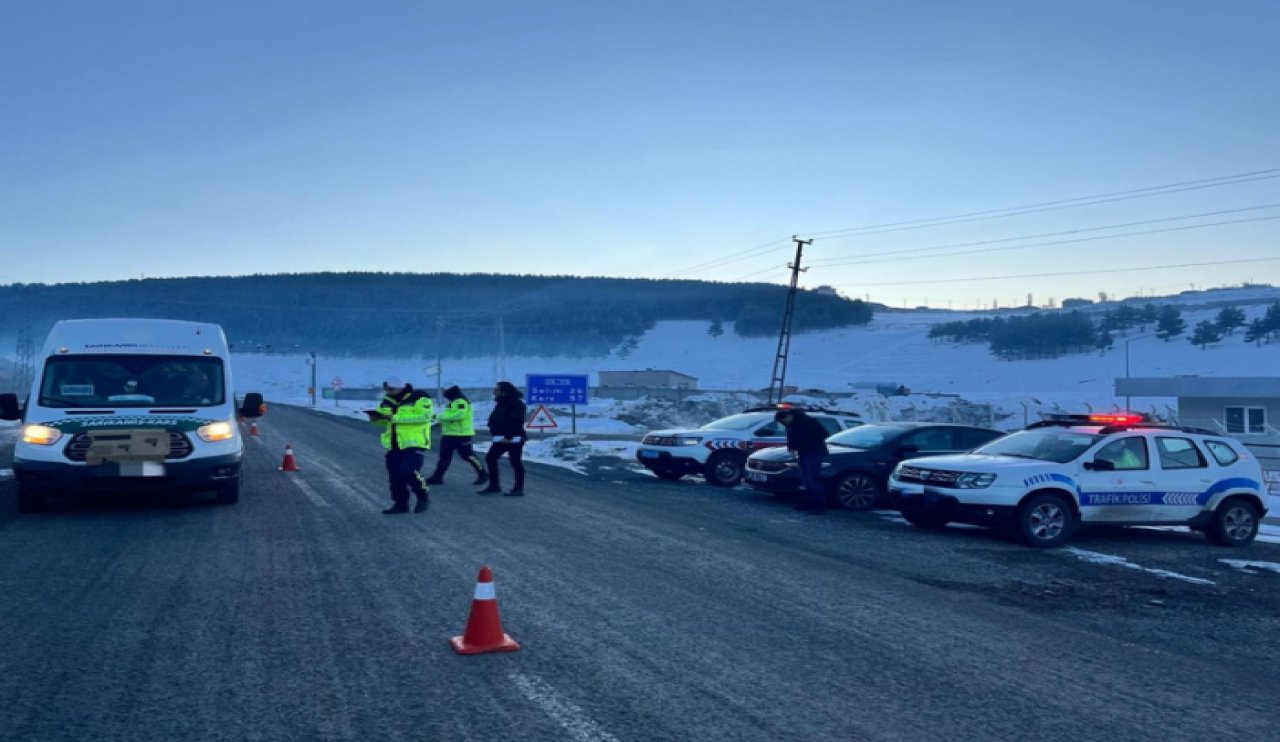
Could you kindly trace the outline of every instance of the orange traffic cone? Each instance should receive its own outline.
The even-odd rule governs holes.
[[[279,471],[292,472],[301,470],[297,465],[291,444],[286,444],[286,448],[282,465],[279,467]]]
[[[503,632],[490,568],[486,566],[480,570],[470,613],[465,630],[464,635],[451,638],[450,642],[457,653],[465,655],[495,652],[508,652],[520,649],[520,645],[508,635]]]
[[[249,436],[259,436],[259,431],[255,421],[251,423],[249,431]]]

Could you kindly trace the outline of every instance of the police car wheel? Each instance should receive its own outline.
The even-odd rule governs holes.
[[[1070,505],[1059,495],[1048,493],[1041,493],[1027,498],[1020,507],[1018,513],[1017,526],[1023,540],[1031,546],[1044,547],[1055,546],[1064,542],[1070,538],[1076,526],[1076,516]]]
[[[855,511],[863,511],[871,509],[879,503],[881,496],[880,488],[877,482],[871,477],[865,474],[853,473],[841,478],[836,485],[834,492],[836,502],[843,508]]]
[[[1243,499],[1228,499],[1217,508],[1209,525],[1205,532],[1211,542],[1222,546],[1235,547],[1242,547],[1251,543],[1256,535],[1259,527],[1258,511],[1251,503]]]
[[[718,451],[709,458],[705,466],[705,475],[707,482],[715,486],[730,487],[737,485],[742,480],[746,457],[739,452],[727,451]]]
[[[682,472],[670,469],[654,469],[653,471],[655,475],[661,479],[669,481],[677,481],[683,478],[684,473]]]

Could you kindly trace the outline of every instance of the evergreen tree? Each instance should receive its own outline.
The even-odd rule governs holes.
[[[1103,330],[1098,331],[1096,341],[1096,345],[1099,349],[1104,351],[1112,348],[1114,344],[1114,337],[1109,331]]]
[[[1141,317],[1140,311],[1132,304],[1124,303],[1119,305],[1116,311],[1116,323],[1118,328],[1122,330],[1127,330],[1139,324]]]
[[[1254,342],[1257,347],[1261,346],[1263,340],[1267,338],[1268,334],[1264,320],[1260,317],[1252,320],[1246,328],[1244,336],[1244,343]]]
[[[1141,327],[1141,331],[1145,332],[1147,326],[1153,325],[1159,320],[1159,310],[1156,305],[1152,303],[1144,305],[1139,314],[1139,323]]]
[[[1203,350],[1207,349],[1207,344],[1219,342],[1223,338],[1222,330],[1218,324],[1209,320],[1205,320],[1198,323],[1195,327],[1192,336],[1188,339],[1192,344],[1199,345]]]
[[[1246,324],[1246,317],[1244,311],[1234,306],[1227,306],[1222,309],[1217,316],[1216,323],[1223,332],[1228,335],[1233,334],[1234,330]]]
[[[713,319],[707,331],[707,334],[714,339],[724,335],[723,322],[719,319]]]
[[[1164,306],[1160,310],[1156,328],[1156,336],[1168,342],[1172,337],[1185,333],[1186,324],[1177,308],[1170,306]]]
[[[1110,333],[1117,330],[1122,329],[1117,311],[1110,309],[1106,309],[1102,314],[1099,325],[1099,329],[1104,332]]]
[[[1263,323],[1268,339],[1273,339],[1280,331],[1280,302],[1276,302],[1268,306],[1263,318]]]

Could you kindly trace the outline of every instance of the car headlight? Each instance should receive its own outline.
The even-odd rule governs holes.
[[[207,442],[214,442],[218,441],[229,440],[234,437],[234,426],[227,422],[220,421],[205,425],[197,429],[197,435],[203,440]]]
[[[702,441],[702,439],[698,437],[681,437],[676,439],[677,445],[684,446],[688,446],[699,445]]]
[[[62,437],[62,433],[59,429],[47,426],[35,424],[31,424],[23,427],[22,432],[22,442],[38,445],[51,445],[57,442]]]
[[[979,489],[989,487],[996,480],[996,475],[991,473],[966,473],[957,478],[953,486],[957,488],[966,489]]]

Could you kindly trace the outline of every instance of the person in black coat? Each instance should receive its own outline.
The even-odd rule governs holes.
[[[826,510],[826,492],[821,480],[821,468],[824,458],[830,452],[825,442],[830,433],[816,420],[810,417],[801,410],[785,409],[777,412],[774,418],[787,427],[787,449],[796,456],[805,489],[808,495],[808,502],[800,508],[812,514],[823,514]]]
[[[527,436],[524,427],[527,411],[521,391],[508,381],[500,381],[495,385],[494,394],[496,404],[488,420],[488,427],[493,440],[486,457],[489,485],[478,494],[495,494],[501,491],[498,463],[504,454],[509,456],[515,479],[513,490],[503,493],[508,496],[524,496],[525,471],[522,460],[523,446]]]

